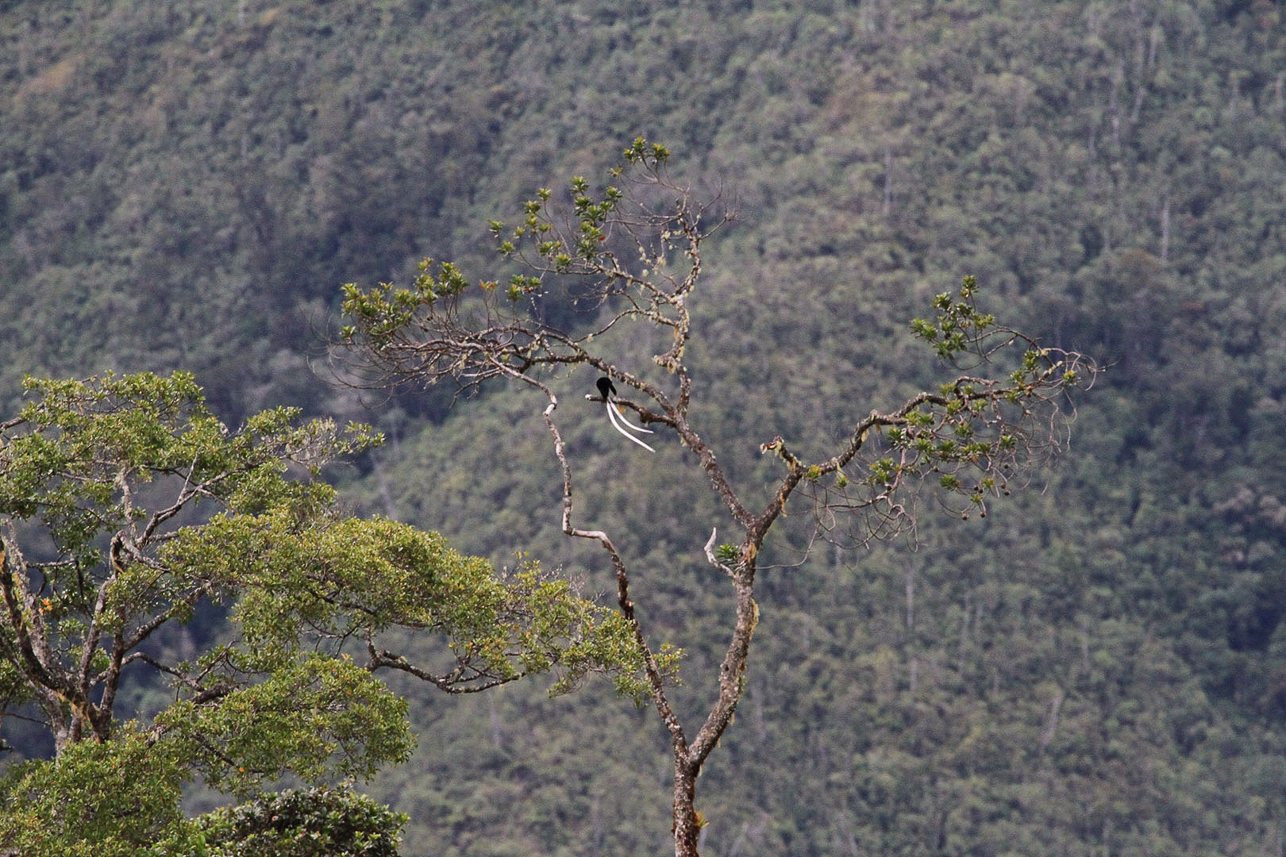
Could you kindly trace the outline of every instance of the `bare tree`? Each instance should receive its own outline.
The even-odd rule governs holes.
[[[718,200],[702,205],[666,171],[667,149],[639,139],[624,153],[625,164],[610,172],[621,187],[609,186],[595,198],[582,177],[571,180],[569,210],[560,212],[547,188],[526,204],[517,227],[491,222],[501,253],[521,266],[507,283],[469,281],[455,265],[425,260],[412,288],[346,286],[344,309],[353,322],[342,330],[348,357],[370,383],[453,384],[466,390],[494,378],[508,378],[539,390],[547,400],[543,415],[562,474],[562,530],[567,536],[599,544],[615,571],[618,604],[641,650],[652,703],[669,732],[673,757],[673,832],[676,856],[696,855],[702,819],[695,809],[696,782],[707,759],[731,721],[745,687],[744,676],[759,610],[754,598],[757,560],[765,539],[797,493],[812,505],[817,537],[863,543],[894,534],[915,523],[904,489],[925,476],[935,477],[937,495],[963,515],[986,513],[988,499],[1008,492],[1011,480],[1062,447],[1068,389],[1091,384],[1098,369],[1081,355],[1047,348],[977,311],[973,278],[966,278],[958,293],[937,296],[933,321],[915,320],[912,330],[961,373],[935,391],[920,392],[893,408],[854,415],[848,435],[825,460],[805,461],[780,436],[765,440],[759,449],[780,459],[782,469],[766,506],[750,507],[690,418],[693,385],[684,356],[692,331],[689,303],[702,272],[703,243],[731,217]],[[695,734],[687,732],[670,704],[666,650],[654,650],[631,598],[629,564],[606,531],[580,526],[573,491],[574,475],[556,417],[559,401],[548,382],[559,371],[583,365],[602,372],[601,400],[607,408],[635,414],[644,427],[674,434],[690,451],[737,527],[737,541],[720,545],[713,531],[703,553],[733,586],[735,622],[719,671],[717,696]],[[663,385],[602,355],[603,334],[633,323],[670,331],[665,349],[651,358],[672,379]],[[540,321],[550,279],[578,277],[577,300],[599,307],[598,324],[572,334]]]

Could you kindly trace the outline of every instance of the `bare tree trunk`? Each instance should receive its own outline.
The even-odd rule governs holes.
[[[676,759],[674,783],[673,822],[673,831],[676,857],[697,857],[700,825],[695,808],[695,788],[698,769],[691,765],[686,760]]]

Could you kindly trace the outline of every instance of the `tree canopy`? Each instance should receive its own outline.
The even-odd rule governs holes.
[[[461,556],[437,535],[392,522],[345,517],[336,506],[334,489],[315,478],[335,457],[368,449],[379,438],[360,425],[340,430],[327,420],[298,424],[291,408],[263,412],[232,433],[209,413],[190,374],[27,382],[34,401],[0,427],[0,585],[4,601],[0,637],[5,716],[43,725],[52,737],[57,756],[12,769],[5,784],[0,843],[34,855],[110,842],[128,850],[175,827],[180,783],[199,776],[208,785],[245,798],[288,772],[310,783],[333,777],[367,779],[382,765],[404,761],[414,746],[405,702],[376,677],[379,671],[399,671],[456,693],[487,689],[536,672],[560,671],[555,691],[568,689],[588,672],[616,668],[622,689],[630,690],[640,663],[625,623],[576,596],[569,585],[530,565],[499,575],[486,560]],[[227,610],[209,638],[179,647],[157,643],[198,614]],[[130,686],[169,686],[168,699],[120,714],[122,694]],[[416,632],[399,646],[391,650],[390,631]]]

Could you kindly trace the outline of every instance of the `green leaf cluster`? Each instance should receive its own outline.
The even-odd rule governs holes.
[[[181,785],[189,777],[179,744],[166,740],[157,741],[130,725],[109,743],[83,742],[68,748],[56,763],[39,761],[11,767],[0,781],[0,849],[27,857],[136,857],[155,844],[155,854],[199,853],[197,840],[191,836],[180,810]]]
[[[195,824],[211,857],[396,857],[399,831],[407,817],[397,814],[363,796],[344,789],[319,787],[306,790],[289,790],[276,794],[264,795],[251,802],[212,812],[198,818]]]
[[[182,698],[156,716],[155,727],[184,750],[184,762],[211,787],[243,797],[263,788],[288,771],[306,782],[319,782],[333,776],[365,780],[373,776],[381,766],[406,761],[415,745],[407,725],[407,704],[370,672],[345,657],[309,654],[287,659],[278,657],[258,670],[266,675],[261,681],[222,691],[216,705]],[[263,662],[259,654],[246,660]]]
[[[912,329],[915,335],[931,345],[942,360],[956,361],[962,353],[968,351],[979,353],[985,346],[988,332],[995,327],[995,315],[979,313],[974,302],[978,287],[975,276],[969,275],[964,278],[956,299],[948,293],[939,294],[934,298],[933,305],[938,312],[937,318],[931,322],[918,318],[913,320]]]

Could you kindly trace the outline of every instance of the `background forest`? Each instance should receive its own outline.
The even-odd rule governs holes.
[[[1286,847],[1286,548],[1286,21],[1273,0],[660,2],[320,2],[253,0],[0,2],[0,404],[6,417],[19,409],[21,376],[189,368],[228,423],[275,404],[376,423],[391,441],[346,473],[349,506],[443,532],[458,549],[510,564],[521,549],[601,592],[613,586],[603,561],[560,535],[557,476],[536,401],[499,387],[450,407],[450,390],[365,396],[325,382],[341,282],[410,281],[421,256],[455,260],[472,280],[495,276],[488,218],[511,218],[532,191],[581,173],[596,182],[638,134],[668,145],[677,176],[735,202],[739,220],[709,243],[694,319],[694,407],[744,485],[765,478],[757,446],[779,433],[804,450],[845,434],[855,418],[937,378],[930,351],[914,346],[908,322],[968,273],[979,278],[982,308],[1055,344],[1114,364],[1080,405],[1070,455],[979,521],[936,516],[927,501],[915,542],[804,551],[804,526],[778,534],[760,581],[761,620],[740,715],[701,783],[705,854],[1139,854],[1281,855]],[[603,684],[552,701],[534,684],[460,700],[409,688],[420,749],[365,790],[407,815],[404,855],[649,854],[670,847],[664,732]],[[594,489],[596,520],[641,569],[635,598],[652,631],[686,648],[690,695],[701,695],[726,635],[724,598],[701,552],[715,510],[699,490],[670,480],[665,449],[654,460],[628,448],[590,406],[564,436]],[[558,385],[572,412],[594,377],[571,375]],[[554,299],[543,310],[570,327],[588,321]],[[523,466],[495,466],[497,444],[519,455]],[[6,739],[25,752],[20,725],[6,724]]]

